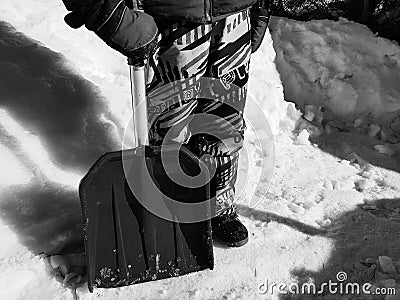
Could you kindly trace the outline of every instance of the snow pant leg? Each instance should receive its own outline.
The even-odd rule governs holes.
[[[181,143],[188,142],[191,149],[198,155],[208,153],[215,157],[217,168],[215,178],[217,193],[217,213],[221,212],[232,204],[234,197],[234,185],[237,177],[238,151],[242,148],[244,129],[243,113],[246,98],[249,64],[251,52],[251,42],[249,12],[244,11],[212,24],[197,24],[188,22],[158,23],[162,37],[158,51],[150,61],[148,70],[149,76],[147,89],[148,93],[148,106],[150,129],[150,142],[154,145],[160,144],[164,138],[172,139]],[[225,92],[216,96],[201,98],[208,86],[208,80],[214,80],[220,82],[225,88]],[[190,119],[195,114],[210,114],[230,125],[222,124],[218,121],[209,121],[205,118]],[[191,132],[206,132],[209,134],[195,134],[191,139]],[[205,144],[209,145],[199,151],[199,146]],[[233,85],[238,88],[230,89]],[[226,151],[226,144],[230,145]]]
[[[242,147],[245,127],[243,113],[245,107],[251,50],[250,21],[248,11],[244,11],[230,16],[215,26],[211,42],[206,76],[215,79],[224,86],[225,91],[221,93],[221,89],[218,90],[218,96],[214,99],[198,99],[198,104],[193,113],[198,114],[209,114],[217,117],[217,122],[203,122],[206,117],[190,122],[190,132],[207,132],[207,134],[194,135],[189,142],[195,153],[201,156],[206,153],[215,157],[217,167],[215,176],[217,193],[216,214],[220,213],[233,204],[235,193],[239,155],[239,151]]]
[[[197,98],[200,92],[199,79],[207,72],[207,63],[211,42],[211,32],[214,26],[213,24],[199,24],[183,21],[178,22],[159,22],[158,25],[161,35],[161,39],[158,51],[153,58],[149,60],[148,73],[149,73],[147,89],[148,97],[148,111],[150,127],[150,143],[154,145],[160,144],[165,137],[184,144],[190,136],[188,129],[189,118],[192,114],[198,103]]]

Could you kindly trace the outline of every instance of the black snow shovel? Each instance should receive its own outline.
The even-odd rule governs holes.
[[[185,147],[173,142],[162,146],[155,147],[146,145],[148,138],[147,108],[145,104],[145,65],[135,66],[130,64],[135,136],[138,145],[133,149],[107,153],[100,157],[81,182],[79,189],[83,219],[84,238],[88,281],[88,287],[91,293],[94,287],[103,288],[111,288],[183,275],[192,272],[213,268],[214,264],[210,222],[213,194],[205,171],[206,165]],[[205,184],[191,184],[203,175]]]

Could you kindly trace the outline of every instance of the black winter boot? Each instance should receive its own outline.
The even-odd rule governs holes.
[[[212,227],[212,233],[214,238],[215,238],[225,245],[232,247],[240,247],[244,245],[248,242],[248,232],[246,227],[242,223],[239,219],[235,208],[233,204],[229,208],[219,215],[211,219]]]
[[[192,152],[201,157],[205,154],[209,154],[214,158],[211,170],[215,167],[215,173],[211,183],[211,189],[216,191],[215,204],[215,217],[211,218],[213,237],[225,245],[232,247],[239,247],[245,245],[248,241],[248,232],[246,228],[239,219],[233,204],[235,196],[235,190],[234,186],[236,181],[238,165],[239,151],[242,147],[243,141],[243,134],[239,134],[222,140],[216,139],[211,136],[205,135],[200,135],[192,136],[189,145]]]

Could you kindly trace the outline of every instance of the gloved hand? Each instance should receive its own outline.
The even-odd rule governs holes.
[[[259,0],[251,7],[250,11],[251,33],[251,37],[252,53],[256,52],[260,46],[263,40],[266,31],[268,26],[270,16],[271,0]]]
[[[154,20],[150,15],[138,10],[134,5],[132,0],[63,0],[66,7],[70,12],[65,18],[65,22],[73,28],[78,28],[84,25],[90,30],[95,32],[104,42],[114,49],[126,56],[132,61],[141,62],[148,58],[155,50],[157,46],[157,38],[158,32],[156,24]]]

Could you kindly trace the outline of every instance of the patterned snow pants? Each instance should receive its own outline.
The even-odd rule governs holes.
[[[234,199],[239,152],[242,147],[245,126],[243,116],[247,90],[248,74],[251,52],[249,11],[243,11],[230,16],[223,20],[210,24],[200,24],[183,21],[158,23],[161,39],[157,53],[149,62],[148,70],[148,109],[150,128],[150,143],[155,145],[160,144],[164,138],[187,144],[196,155],[208,154],[214,157],[216,182],[217,214],[231,206]]]

